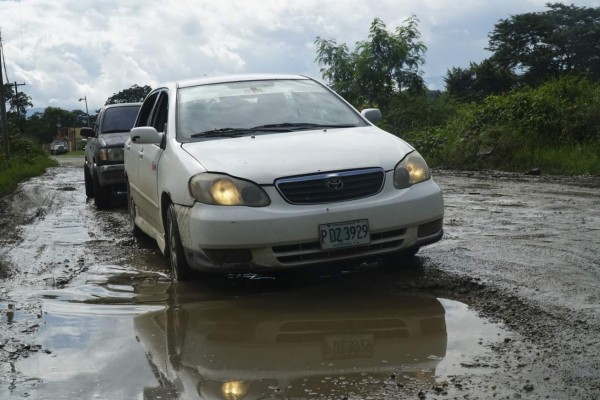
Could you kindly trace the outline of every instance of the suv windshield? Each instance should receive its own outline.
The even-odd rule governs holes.
[[[296,130],[343,127],[367,126],[359,115],[333,93],[317,82],[307,79],[277,79],[269,80],[231,82],[182,88],[178,90],[177,107],[177,138],[183,141],[199,137],[214,137],[219,135],[228,136],[235,134],[253,134],[259,132],[275,133]]]
[[[104,133],[129,132],[133,126],[139,109],[139,105],[137,106],[131,106],[107,108],[103,119],[101,132]]]

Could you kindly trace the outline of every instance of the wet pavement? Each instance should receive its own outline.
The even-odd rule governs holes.
[[[163,258],[153,242],[128,236],[123,198],[115,197],[113,208],[99,212],[84,195],[82,165],[78,159],[61,158],[62,165],[21,185],[16,193],[0,201],[0,399],[304,399],[585,398],[600,398],[600,265],[600,181],[596,178],[523,177],[498,173],[453,173],[438,171],[435,177],[446,193],[446,235],[444,240],[423,250],[407,265],[366,264],[318,268],[268,275],[229,275],[218,277],[199,275],[192,283],[172,283]]]

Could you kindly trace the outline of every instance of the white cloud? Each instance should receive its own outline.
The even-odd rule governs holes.
[[[28,83],[22,89],[31,96],[35,107],[56,106],[68,109],[82,108],[79,98],[87,95],[90,110],[99,108],[109,96],[134,84],[153,86],[168,80],[223,73],[256,72],[298,72],[320,78],[319,67],[314,63],[315,55],[313,42],[315,37],[332,38],[352,48],[357,40],[366,40],[370,24],[375,17],[380,17],[391,30],[410,16],[415,14],[420,20],[419,28],[423,40],[429,49],[426,55],[425,77],[433,85],[441,88],[446,71],[453,66],[466,66],[471,61],[480,61],[489,55],[484,49],[487,43],[487,35],[498,20],[520,13],[543,10],[546,0],[465,0],[461,1],[431,0],[376,0],[367,2],[360,0],[332,0],[327,2],[314,0],[218,0],[131,1],[109,0],[0,0],[1,30],[9,79]],[[578,6],[599,6],[599,0],[577,1]]]

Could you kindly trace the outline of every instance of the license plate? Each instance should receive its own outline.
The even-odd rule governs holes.
[[[324,360],[333,360],[357,358],[369,358],[373,356],[373,335],[364,335],[357,334],[353,335],[330,335],[325,337],[323,348],[323,356]]]
[[[370,237],[368,221],[367,219],[351,221],[319,225],[319,233],[321,248],[324,249],[333,249],[352,246],[356,246],[370,244]]]

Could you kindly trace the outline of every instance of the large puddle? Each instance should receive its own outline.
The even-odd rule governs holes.
[[[226,280],[217,285],[174,283],[153,272],[136,272],[113,265],[98,266],[85,279],[68,288],[40,290],[35,296],[42,304],[37,321],[37,341],[40,351],[33,351],[26,357],[4,364],[0,378],[12,381],[0,387],[0,398],[71,399],[218,399],[229,400],[277,398],[388,398],[447,383],[456,374],[491,373],[493,366],[473,368],[474,362],[490,352],[489,345],[504,339],[507,334],[501,327],[482,320],[465,304],[424,294],[383,294],[374,289],[364,290],[358,285],[339,285],[332,281],[307,287],[263,285],[244,278],[242,284]],[[21,316],[8,312],[5,301],[0,307],[4,318],[1,323],[16,324]],[[19,297],[18,290],[9,295]]]

